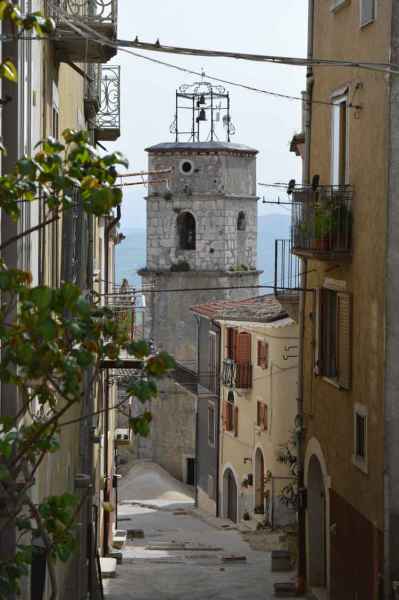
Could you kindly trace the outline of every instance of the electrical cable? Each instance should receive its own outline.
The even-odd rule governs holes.
[[[117,49],[125,53],[141,59],[177,70],[184,73],[202,77],[204,73],[193,70],[158,59],[150,57],[134,52],[121,43],[121,41],[114,43],[109,40],[104,36],[98,33],[86,24],[79,22],[80,26],[90,31],[94,38],[87,35],[74,23],[65,11],[63,11],[66,21],[74,31],[80,31],[82,37],[91,41]],[[228,85],[271,96],[289,100],[304,102],[303,96],[295,96],[258,88],[254,86],[217,77],[206,74],[207,79]],[[325,100],[318,100],[312,99],[311,103],[331,106],[335,106],[333,102]],[[359,105],[348,104],[348,108],[357,110],[363,108]],[[349,66],[345,61],[345,66]],[[51,0],[50,3],[53,4]]]

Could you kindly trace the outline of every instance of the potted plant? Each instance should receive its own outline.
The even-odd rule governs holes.
[[[330,206],[323,206],[320,204],[316,204],[314,211],[314,227],[312,243],[312,248],[319,251],[328,251],[330,248],[330,244],[331,234],[334,228],[334,218]]]

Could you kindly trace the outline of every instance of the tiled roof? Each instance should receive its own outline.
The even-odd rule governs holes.
[[[196,314],[211,319],[244,321],[257,322],[270,322],[287,317],[288,313],[283,308],[274,295],[264,295],[247,299],[233,300],[218,300],[204,304],[194,306],[190,309]]]

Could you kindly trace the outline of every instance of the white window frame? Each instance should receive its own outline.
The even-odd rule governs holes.
[[[346,103],[347,107],[346,112],[346,138],[345,143],[346,147],[345,184],[347,184],[349,180],[349,112],[348,108],[349,102],[348,91],[348,87],[346,87],[335,91],[331,96],[332,107],[331,118],[331,185],[339,185],[339,170],[340,158],[339,154],[340,142],[340,105]]]
[[[368,472],[368,410],[366,406],[355,402],[353,416],[353,426],[354,430],[353,437],[353,452],[352,461],[354,465],[362,471],[367,474]],[[357,415],[365,419],[364,443],[365,457],[363,458],[356,454],[357,442],[357,430],[356,421]]]
[[[350,0],[331,0],[330,11],[334,13],[346,6],[350,3]]]
[[[368,20],[363,22],[363,4],[364,0],[359,0],[360,7],[360,28],[362,29],[367,26],[376,21],[377,15],[377,4],[376,0],[372,0],[373,4],[373,16]]]

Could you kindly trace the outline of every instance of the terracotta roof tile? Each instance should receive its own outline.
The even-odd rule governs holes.
[[[257,322],[269,322],[288,317],[287,313],[283,308],[274,295],[265,295],[246,299],[234,300],[217,300],[204,304],[194,306],[190,309],[196,314],[210,319],[229,320],[235,320]]]

